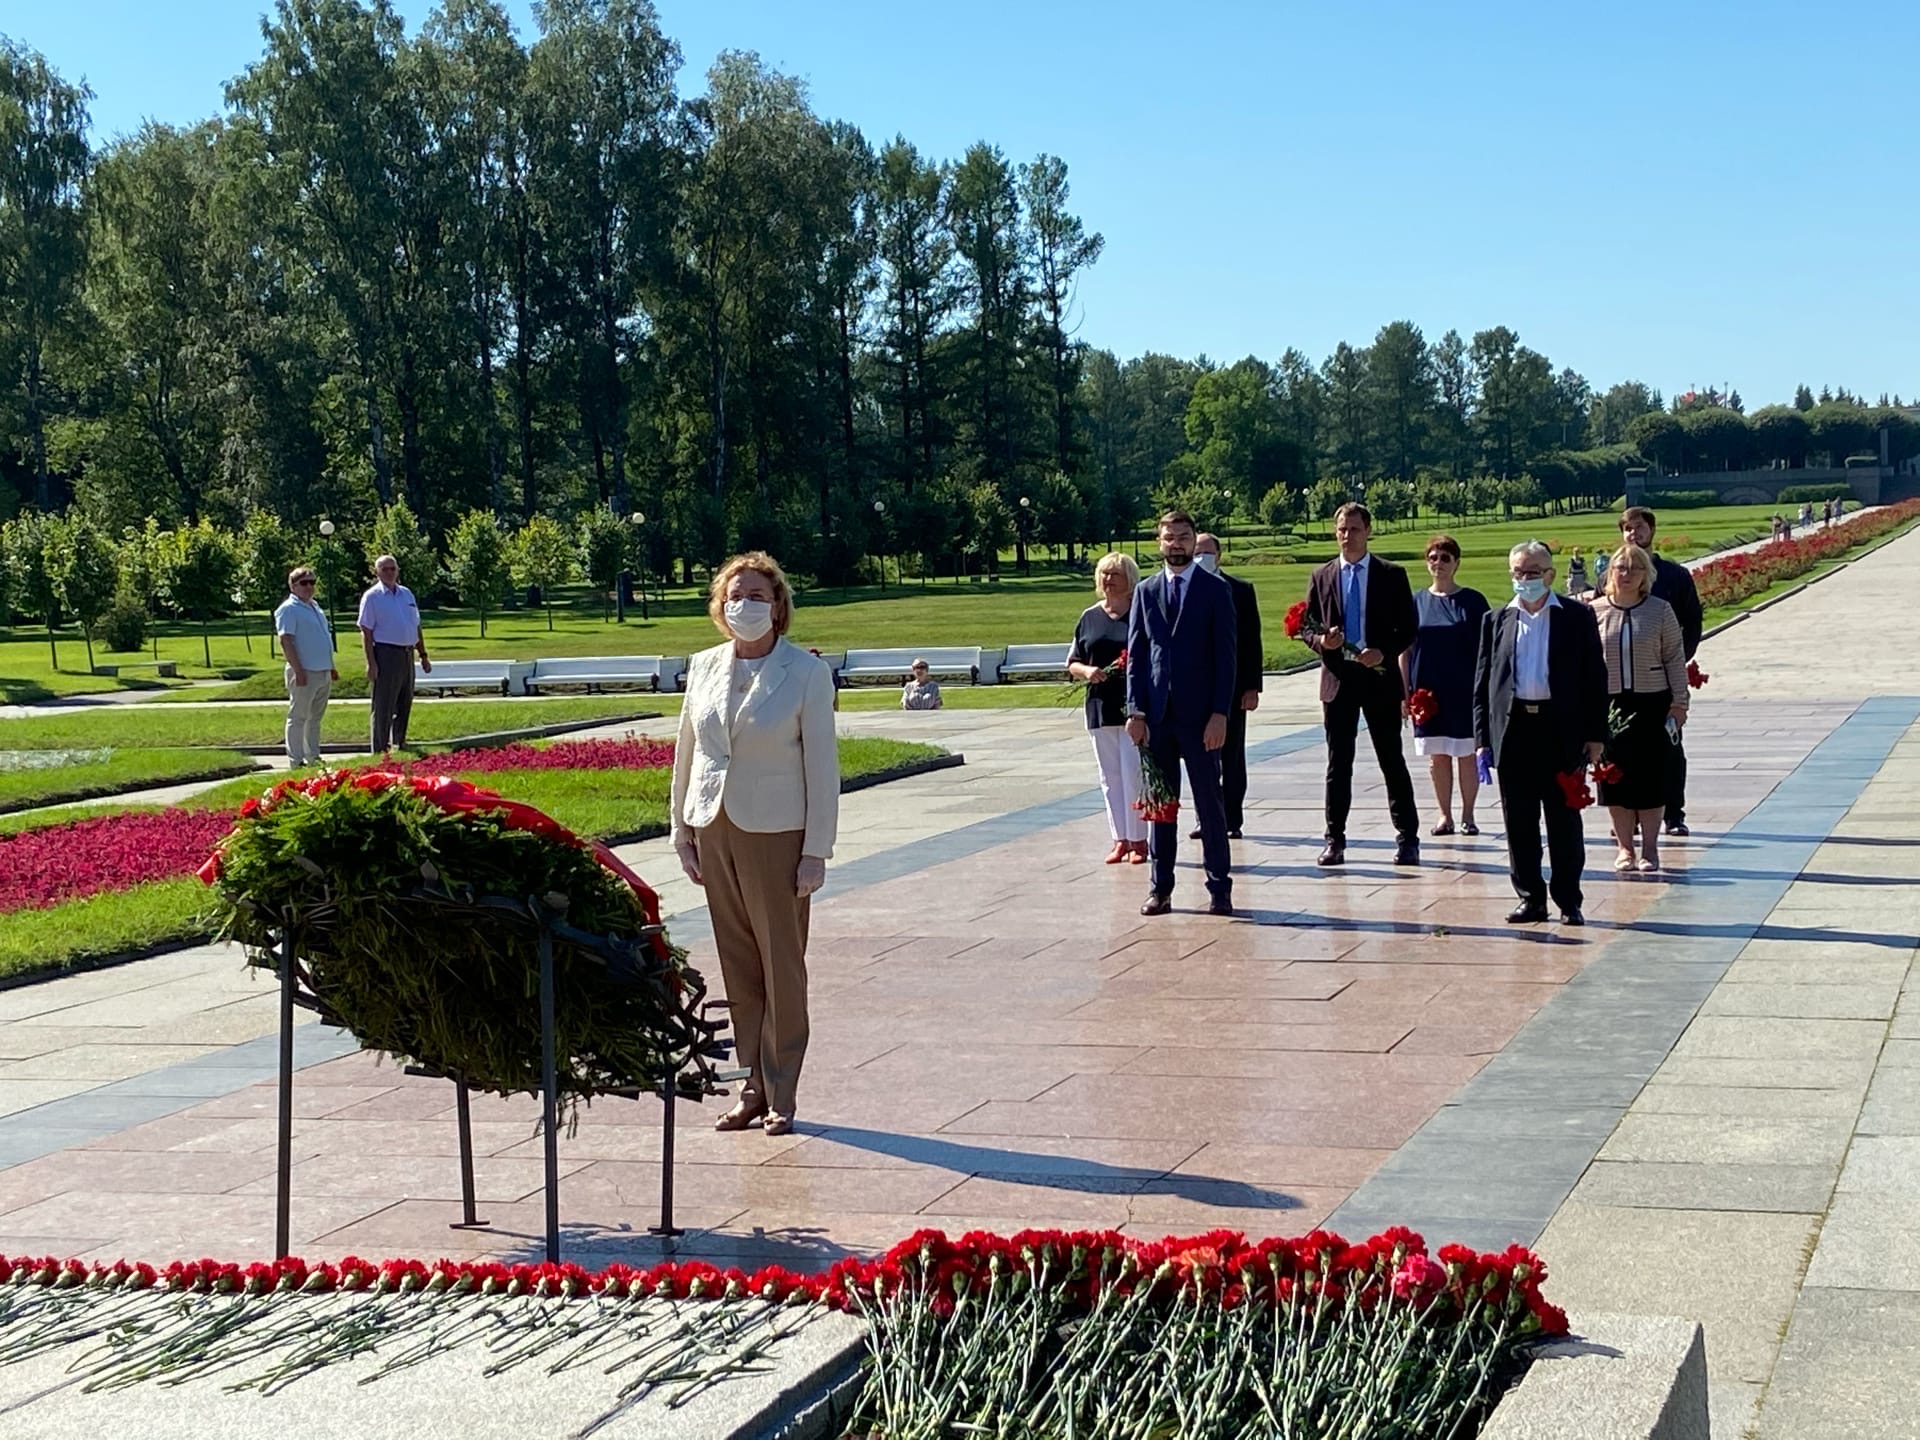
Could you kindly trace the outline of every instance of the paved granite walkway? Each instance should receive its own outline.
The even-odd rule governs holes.
[[[1256,716],[1249,838],[1235,849],[1242,918],[1138,917],[1142,871],[1098,864],[1106,844],[1085,739],[1068,710],[843,716],[845,730],[932,738],[967,753],[968,765],[847,798],[845,839],[815,919],[814,1030],[798,1134],[718,1136],[691,1106],[679,1136],[682,1253],[805,1264],[882,1245],[921,1225],[1107,1224],[1152,1233],[1227,1225],[1265,1233],[1414,1222],[1436,1238],[1538,1241],[1570,1308],[1690,1314],[1706,1321],[1719,1435],[1895,1434],[1920,1361],[1902,1323],[1920,1309],[1920,1087],[1914,1002],[1920,702],[1871,692],[1912,687],[1920,639],[1857,617],[1901,612],[1920,537],[1910,537],[1708,643],[1702,662],[1714,676],[1689,730],[1695,831],[1664,878],[1614,876],[1594,824],[1588,928],[1511,930],[1499,832],[1429,842],[1421,870],[1394,869],[1378,782],[1358,795],[1353,863],[1334,875],[1316,870],[1320,752],[1310,675],[1279,681]],[[0,994],[0,1251],[259,1257],[272,1236],[272,997],[230,950],[209,948]],[[305,1253],[531,1254],[539,1247],[539,1145],[531,1102],[482,1099],[474,1110],[484,1231],[450,1231],[458,1194],[450,1086],[409,1079],[309,1024],[296,1096],[295,1245]],[[592,1261],[653,1255],[660,1108],[655,1102],[597,1104],[561,1146],[568,1253]],[[700,903],[659,842],[626,852],[663,884],[676,933],[704,951]],[[1835,1405],[1857,1409],[1858,1426],[1820,1430]],[[1197,872],[1185,870],[1175,904],[1198,905]]]

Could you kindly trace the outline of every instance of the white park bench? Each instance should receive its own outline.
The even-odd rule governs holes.
[[[931,676],[962,677],[977,685],[982,665],[981,647],[936,647],[920,649],[849,649],[839,673],[845,681],[886,680],[905,682],[915,659],[925,659]]]
[[[687,665],[686,657],[650,655],[619,655],[615,656],[548,658],[536,659],[526,683],[528,694],[537,694],[550,686],[582,686],[591,692],[614,686],[638,686],[659,692],[672,692],[682,689]]]
[[[468,659],[436,661],[430,674],[415,663],[415,691],[436,691],[445,696],[455,690],[496,690],[502,697],[517,692],[526,672],[532,668],[524,662]]]
[[[999,667],[999,678],[1002,682],[1029,678],[1052,679],[1064,679],[1071,643],[1007,645],[1004,659]]]
[[[93,675],[110,678],[116,677],[128,671],[152,669],[158,677],[177,678],[177,662],[172,660],[139,660],[95,665],[92,670]]]

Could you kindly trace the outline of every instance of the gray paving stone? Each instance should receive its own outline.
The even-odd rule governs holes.
[[[1813,1164],[1838,1169],[1852,1133],[1852,1118],[1825,1119],[1669,1114],[1634,1112],[1627,1115],[1599,1153],[1602,1159],[1623,1161],[1714,1162],[1741,1164]]]
[[[1890,1019],[1898,996],[1897,983],[1861,984],[1794,984],[1752,982],[1727,985],[1716,990],[1702,1006],[1702,1015],[1729,1015],[1791,1018]]]
[[[1864,1135],[1920,1135],[1920,1068],[1910,1069],[1883,1068],[1874,1076],[1856,1127],[1858,1133]]]
[[[1700,1016],[1688,1028],[1673,1053],[1686,1058],[1718,1058],[1780,1060],[1869,1060],[1879,1050],[1886,1034],[1884,1022],[1836,1019],[1821,1020],[1718,1016]]]
[[[1854,1138],[1836,1188],[1843,1192],[1884,1193],[1899,1196],[1920,1196],[1920,1137],[1904,1136],[1862,1136]]]
[[[1570,1198],[1585,1204],[1664,1209],[1739,1211],[1782,1213],[1820,1213],[1831,1199],[1834,1180],[1832,1168],[1822,1165],[1699,1163],[1597,1160],[1585,1173]]]
[[[1920,1195],[1901,1195],[1882,1190],[1838,1193],[1821,1230],[1817,1249],[1807,1270],[1806,1284],[1865,1290],[1920,1291]]]
[[[1663,1063],[1652,1077],[1651,1083],[1662,1084],[1769,1088],[1844,1089],[1862,1094],[1876,1073],[1873,1057],[1859,1057],[1848,1060],[1771,1060],[1719,1057],[1691,1057],[1675,1055]]]
[[[1708,1440],[1710,1412],[1705,1348],[1699,1325],[1685,1320],[1633,1316],[1576,1316],[1570,1337],[1537,1347],[1528,1370],[1518,1386],[1503,1399],[1481,1433],[1482,1440],[1561,1440],[1576,1433],[1584,1440]]]
[[[1857,1089],[1817,1089],[1675,1084],[1658,1082],[1649,1084],[1634,1102],[1634,1113],[1659,1114],[1834,1119],[1852,1120],[1861,1106],[1861,1096]]]
[[[1827,1435],[1855,1440],[1910,1440],[1915,1433],[1914,1396],[1920,1393],[1920,1294],[1827,1288],[1811,1283],[1802,1291],[1758,1417],[1757,1440],[1800,1440]]]

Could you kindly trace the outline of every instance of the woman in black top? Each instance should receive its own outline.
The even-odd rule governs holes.
[[[1140,577],[1137,565],[1129,556],[1115,551],[1101,558],[1095,569],[1096,590],[1102,600],[1084,611],[1077,624],[1067,668],[1073,679],[1089,683],[1085,716],[1097,760],[1113,843],[1105,863],[1147,863],[1147,824],[1135,805],[1141,794],[1141,759],[1125,732],[1125,674],[1116,664],[1126,652],[1130,606]]]
[[[1418,624],[1415,642],[1400,658],[1407,695],[1426,690],[1437,707],[1428,718],[1414,722],[1415,754],[1428,757],[1432,784],[1441,819],[1431,830],[1434,836],[1454,835],[1453,803],[1456,770],[1462,810],[1460,832],[1470,836],[1479,834],[1475,814],[1478,780],[1472,718],[1472,691],[1482,624],[1490,604],[1479,591],[1457,585],[1455,578],[1461,556],[1457,540],[1441,533],[1428,541],[1425,558],[1433,584],[1415,595]]]

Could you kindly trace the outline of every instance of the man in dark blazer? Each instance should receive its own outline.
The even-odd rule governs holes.
[[[1226,742],[1220,753],[1225,814],[1229,839],[1241,839],[1243,834],[1245,797],[1248,787],[1246,748],[1248,713],[1257,708],[1263,688],[1264,656],[1256,591],[1250,583],[1219,570],[1220,543],[1212,533],[1202,532],[1196,538],[1195,563],[1226,581],[1233,596],[1237,645],[1235,702],[1229,716]],[[1197,827],[1188,838],[1202,838]]]
[[[1130,614],[1126,673],[1127,733],[1136,745],[1145,745],[1178,797],[1182,762],[1191,782],[1191,798],[1201,832],[1210,914],[1232,915],[1230,858],[1218,763],[1235,697],[1235,618],[1231,591],[1222,579],[1193,564],[1196,528],[1184,511],[1168,511],[1157,523],[1163,569],[1144,579],[1136,590]],[[1151,891],[1140,913],[1160,915],[1171,909],[1178,823],[1156,821],[1150,829]]]
[[[1680,623],[1685,659],[1693,660],[1703,635],[1703,611],[1691,570],[1687,566],[1653,554],[1653,541],[1656,530],[1656,514],[1645,506],[1633,506],[1623,512],[1619,526],[1623,541],[1638,545],[1654,557],[1655,575],[1651,593],[1671,605]],[[1690,832],[1685,822],[1685,795],[1687,768],[1684,739],[1669,747],[1665,791],[1664,831],[1668,835],[1685,836]]]
[[[1561,910],[1564,924],[1583,925],[1581,878],[1584,866],[1584,839],[1580,812],[1569,804],[1561,777],[1579,775],[1603,755],[1607,733],[1608,679],[1595,619],[1589,608],[1552,594],[1554,567],[1551,552],[1541,541],[1527,541],[1509,553],[1514,599],[1507,607],[1490,611],[1483,622],[1474,693],[1475,736],[1482,758],[1497,768],[1512,882],[1521,903],[1506,916],[1510,924],[1545,922],[1549,891]],[[1540,831],[1543,812],[1551,872],[1542,876]]]
[[[1404,696],[1398,661],[1415,639],[1419,623],[1406,570],[1368,553],[1372,519],[1367,507],[1356,502],[1343,505],[1335,514],[1335,534],[1341,553],[1313,573],[1302,635],[1321,658],[1320,694],[1327,747],[1325,795],[1325,847],[1317,862],[1324,867],[1344,864],[1358,724],[1364,714],[1371,742],[1387,787],[1390,816],[1397,836],[1396,865],[1419,864],[1419,823],[1412,783],[1400,741]]]

